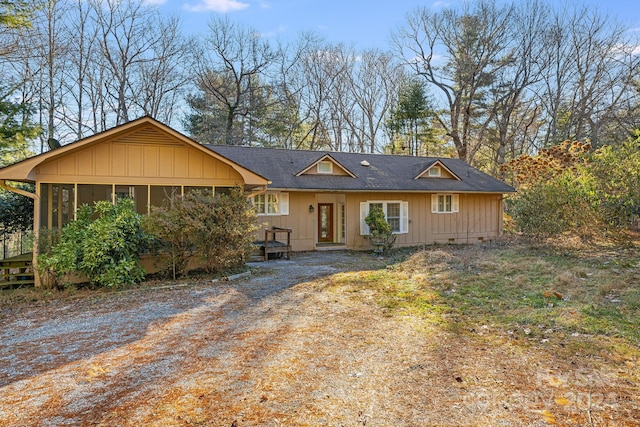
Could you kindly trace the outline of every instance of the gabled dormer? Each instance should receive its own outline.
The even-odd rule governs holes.
[[[297,173],[295,174],[296,176],[309,175],[317,175],[340,176],[348,176],[355,178],[356,176],[345,167],[327,153],[325,155]]]
[[[414,179],[451,179],[460,180],[460,178],[448,168],[439,160],[435,160],[434,162],[429,165],[417,175]]]

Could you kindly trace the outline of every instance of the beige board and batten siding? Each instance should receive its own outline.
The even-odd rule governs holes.
[[[289,215],[259,215],[258,218],[259,229],[256,236],[256,240],[264,240],[264,227],[274,227],[288,228],[292,230],[291,237],[291,245],[293,251],[307,251],[315,249],[315,231],[316,223],[315,219],[317,214],[316,205],[316,194],[309,192],[287,192],[289,195]],[[314,205],[314,212],[309,211],[309,205]]]
[[[459,194],[459,213],[431,213],[430,200],[427,208],[431,218],[427,222],[431,232],[431,238],[434,242],[441,243],[453,242],[458,243],[475,243],[479,241],[492,240],[502,235],[502,196],[495,194],[470,194]]]
[[[423,244],[456,242],[454,243],[476,243],[483,240],[495,239],[502,234],[501,214],[502,210],[502,196],[498,194],[459,194],[459,213],[431,213],[431,193],[346,193],[346,247],[350,249],[366,249],[371,246],[360,233],[360,202],[373,201],[408,201],[409,228],[407,233],[397,235],[396,246],[415,246]],[[292,229],[291,239],[293,251],[315,250],[317,222],[317,202],[325,201],[325,197],[337,197],[330,193],[318,193],[289,191],[289,215],[258,215],[260,241],[264,238],[264,228],[273,226]],[[309,205],[314,205],[314,213],[309,212]]]
[[[193,147],[188,146],[150,127],[146,127],[109,141],[102,141],[70,153],[66,156],[45,161],[35,169],[38,182],[71,183],[101,183],[158,185],[223,186],[243,185],[243,177],[230,166],[219,160],[212,157]]]
[[[495,239],[502,234],[501,214],[502,210],[502,196],[498,194],[459,194],[459,213],[431,213],[431,193],[347,193],[347,247],[353,249],[363,249],[371,246],[360,233],[359,207],[361,202],[374,201],[400,201],[408,202],[408,214],[409,220],[408,233],[398,234],[395,246],[414,246],[424,244],[453,242],[458,243],[475,243],[479,241]]]

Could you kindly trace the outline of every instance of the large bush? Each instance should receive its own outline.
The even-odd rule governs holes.
[[[173,275],[183,274],[188,261],[192,254],[198,257],[206,271],[210,273],[230,270],[238,267],[245,262],[252,249],[253,234],[256,229],[256,215],[249,201],[240,189],[235,189],[229,194],[218,194],[212,195],[210,191],[191,191],[182,197],[174,196],[159,208],[154,208],[145,222],[145,228],[159,240],[166,251],[171,254]]]
[[[577,175],[571,171],[567,171],[561,175],[551,180],[539,182],[521,189],[516,198],[510,199],[507,205],[509,211],[518,224],[518,229],[526,235],[539,238],[552,236],[567,232],[573,232],[582,236],[588,236],[599,230],[598,203],[595,180],[587,175]]]
[[[150,215],[143,219],[143,228],[153,239],[156,256],[161,252],[169,254],[169,267],[158,264],[161,270],[170,269],[174,280],[185,272],[188,263],[193,251],[193,244],[190,234],[189,207],[179,195],[172,194],[170,198],[165,200],[162,207],[151,207]],[[164,258],[159,257],[156,263],[161,263]]]
[[[59,243],[48,252],[39,255],[39,267],[45,271],[55,274],[58,279],[77,272],[85,274],[92,284],[115,288],[136,283],[144,279],[145,271],[139,264],[139,254],[145,247],[149,238],[142,230],[140,214],[136,213],[133,201],[129,199],[120,199],[115,205],[107,201],[96,202],[94,209],[85,204],[77,210],[77,219],[68,224],[62,231]],[[93,220],[94,210],[97,218]]]
[[[595,151],[591,157],[590,166],[590,172],[598,182],[598,196],[600,200],[600,213],[604,224],[611,228],[622,228],[631,226],[637,218],[640,213],[640,141],[628,141],[618,146],[605,146]]]
[[[585,237],[622,229],[633,225],[640,213],[640,153],[639,140],[612,146],[606,146],[592,152],[589,145],[575,142],[562,144],[543,151],[536,156],[523,156],[510,163],[504,170],[513,173],[519,192],[507,202],[507,208],[522,233],[534,237],[547,237],[569,232]]]
[[[0,190],[0,228],[5,232],[10,233],[30,230],[33,225],[33,220],[34,206],[33,199],[16,193],[5,190]],[[33,185],[27,184],[21,184],[16,187],[24,190],[33,192]]]

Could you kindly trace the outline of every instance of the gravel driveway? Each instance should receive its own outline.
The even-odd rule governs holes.
[[[587,416],[614,414],[628,420],[634,418],[633,398],[612,389],[585,412],[580,407],[573,412],[556,397],[574,381],[566,373],[577,370],[569,361],[545,360],[545,356],[505,342],[486,341],[482,336],[456,335],[412,317],[397,318],[386,315],[366,288],[335,288],[331,279],[342,272],[384,267],[385,262],[365,253],[339,252],[296,253],[291,261],[281,260],[255,264],[252,276],[229,282],[193,282],[171,287],[99,294],[74,300],[62,299],[7,308],[0,311],[0,426],[189,426],[547,426],[551,421],[547,408],[564,412],[569,425],[582,425]],[[603,385],[608,385],[607,372],[601,373]]]
[[[326,253],[304,254],[296,261],[274,261],[252,264],[258,276],[233,282],[199,283],[189,286],[187,281],[168,288],[162,286],[143,291],[139,290],[97,296],[95,300],[58,301],[37,307],[21,307],[16,310],[4,312],[3,326],[0,336],[3,349],[11,349],[0,354],[0,387],[21,379],[40,374],[57,366],[121,348],[125,345],[139,340],[158,324],[179,319],[200,317],[200,313],[223,313],[232,317],[243,316],[239,311],[250,307],[237,307],[238,300],[256,303],[262,302],[301,282],[337,271],[336,268],[323,264],[331,260]],[[229,322],[233,328],[240,327],[242,322]],[[232,301],[235,311],[229,310]],[[189,330],[187,336],[198,331]],[[261,270],[269,271],[263,277]]]
[[[329,368],[323,364],[341,357],[344,371],[343,383],[319,384],[308,398],[324,400],[330,397],[348,398],[348,384],[364,374],[358,367],[361,357],[351,349],[333,348],[332,329],[351,316],[349,308],[334,303],[329,295],[318,294],[318,282],[310,282],[340,271],[360,267],[363,261],[377,262],[369,255],[340,252],[296,253],[292,261],[280,260],[253,264],[253,275],[230,282],[198,283],[159,289],[112,293],[73,301],[60,300],[3,310],[1,315],[0,344],[0,422],[3,426],[58,425],[270,425],[310,403],[299,401],[297,371],[307,369],[319,370],[314,376]],[[293,400],[283,401],[276,398],[279,389]],[[313,366],[308,363],[318,356],[324,360]],[[322,355],[309,353],[313,347],[326,353]],[[324,326],[316,324],[318,316],[323,319]],[[315,422],[330,422],[321,416]],[[256,371],[266,372],[261,379]]]

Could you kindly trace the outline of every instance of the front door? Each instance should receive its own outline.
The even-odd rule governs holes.
[[[318,203],[318,242],[334,242],[333,217],[333,203]]]

